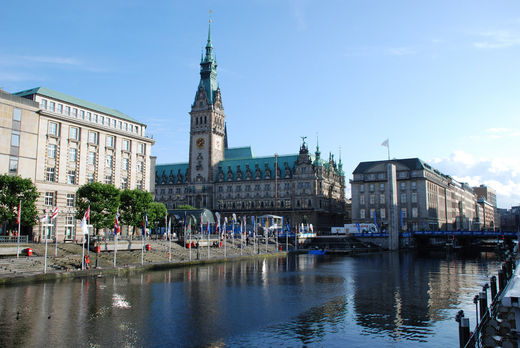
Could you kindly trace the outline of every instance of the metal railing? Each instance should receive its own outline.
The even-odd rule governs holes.
[[[14,236],[0,236],[0,243],[17,243],[18,241],[18,237]],[[24,235],[26,236],[20,236],[20,243],[28,243],[28,236]]]

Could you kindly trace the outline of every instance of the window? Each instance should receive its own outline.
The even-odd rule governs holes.
[[[112,127],[115,128],[116,128],[116,120],[114,119],[112,119]]]
[[[121,129],[122,129],[122,121],[118,121],[118,128]]]
[[[378,173],[378,178],[379,180],[383,180],[385,177],[385,173]]]
[[[376,195],[372,194],[369,196],[369,202],[370,204],[374,204],[375,202],[375,196]]]
[[[384,191],[385,189],[385,184],[384,183],[380,183],[379,187],[380,191]]]
[[[370,184],[369,187],[369,189],[372,193],[374,190],[374,184]]]
[[[9,163],[9,172],[12,173],[17,173],[18,167],[18,158],[12,157],[11,156]]]
[[[79,129],[75,127],[70,127],[69,130],[69,139],[71,140],[75,140],[75,141],[79,140]]]
[[[41,108],[44,110],[48,109],[47,108],[47,100],[43,99],[41,101]]]
[[[85,114],[87,115],[86,118],[88,121],[91,121],[91,114],[92,113],[88,112]]]
[[[98,123],[98,114],[94,114],[93,122],[94,121],[96,123]]]
[[[143,168],[144,166],[142,161],[138,161],[137,164],[137,171],[138,173],[142,173],[143,172]]]
[[[19,147],[20,143],[20,133],[16,131],[12,131],[11,140],[11,146]]]
[[[417,194],[416,192],[412,192],[411,197],[411,202],[413,203],[417,203]]]
[[[78,114],[77,116],[78,110],[75,108],[73,108],[72,111],[72,116],[75,118],[77,118]]]
[[[70,116],[70,112],[71,110],[70,106],[65,106],[65,114],[69,116]]]
[[[361,209],[360,212],[360,217],[361,219],[365,219],[365,209]]]
[[[48,134],[50,135],[57,136],[59,135],[59,131],[58,124],[53,122],[49,122],[48,127]]]
[[[139,143],[138,146],[138,153],[141,154],[145,154],[146,152],[146,148],[145,144],[141,143]]]
[[[77,160],[77,149],[75,148],[70,148],[69,151],[69,161],[74,162],[78,161]]]
[[[362,194],[359,198],[360,205],[364,205],[365,203],[365,196],[363,195]]]
[[[59,113],[63,113],[63,106],[62,104],[58,104],[57,107],[57,112]]]
[[[89,131],[89,143],[97,145],[98,143],[98,134],[97,132]]]
[[[100,115],[102,116],[99,116],[99,123],[103,125],[104,123],[104,116]]]
[[[128,131],[128,123],[125,122],[124,125],[124,130],[127,131]]]
[[[129,159],[127,158],[123,158],[122,161],[122,169],[124,170],[128,170],[129,168]]]
[[[418,216],[418,209],[417,207],[413,207],[412,210],[412,216],[413,218],[417,218]]]
[[[92,183],[96,180],[95,179],[94,173],[88,173],[87,176],[87,183]]]
[[[79,113],[80,119],[85,119],[85,112],[82,110],[81,109]]]
[[[44,200],[44,204],[47,206],[53,206],[54,204],[54,192],[45,192]]]
[[[93,165],[95,165],[96,161],[96,152],[90,151],[88,154],[88,164]]]
[[[113,148],[115,144],[115,137],[113,136],[107,136],[106,141],[106,145],[107,147],[111,147]]]
[[[360,192],[364,192],[364,184],[360,184],[359,189]]]
[[[385,196],[384,194],[380,194],[380,204],[385,204]]]
[[[21,121],[21,109],[15,108],[14,107],[13,114],[13,121]]]
[[[74,216],[70,215],[68,216],[66,216],[65,225],[65,229],[64,238],[70,240],[74,238],[75,232],[75,221]]]
[[[49,110],[53,112],[55,111],[55,102],[50,102],[49,106]]]
[[[111,155],[107,155],[106,158],[106,167],[111,168],[112,168],[113,164],[113,156]]]
[[[401,208],[401,215],[403,219],[407,218],[407,209],[405,208]]]
[[[48,158],[53,159],[55,159],[56,158],[57,146],[54,144],[48,144]]]
[[[386,212],[385,208],[381,208],[380,211],[380,215],[381,219],[385,219],[386,217]]]
[[[112,176],[110,175],[106,175],[105,178],[105,184],[111,184],[112,182]]]
[[[400,184],[400,188],[401,190],[405,190],[406,188],[406,183],[405,182],[401,182]]]
[[[138,135],[139,133],[139,127],[137,126],[135,126],[135,131]]]
[[[55,180],[55,168],[51,167],[47,167],[46,169],[45,176],[45,180],[49,182],[54,182]]]
[[[73,209],[75,200],[75,195],[73,194],[67,194],[66,199],[66,206],[68,207],[72,207]]]
[[[407,198],[406,194],[401,194],[400,197],[401,204],[402,202],[403,204],[407,202]]]
[[[136,184],[136,189],[141,190],[143,189],[143,180],[138,180]]]
[[[74,185],[76,182],[76,171],[74,170],[69,170],[67,173],[67,184],[69,184]]]
[[[376,219],[376,210],[372,208],[371,210],[370,208],[370,214],[369,218],[374,219]]]
[[[133,132],[133,126],[134,125],[130,124],[130,132]]]
[[[128,140],[123,140],[123,150],[126,151],[130,151],[130,141]]]
[[[121,189],[127,189],[128,187],[128,179],[126,178],[121,178]]]
[[[411,183],[411,189],[416,189],[417,187],[417,182],[413,181]]]

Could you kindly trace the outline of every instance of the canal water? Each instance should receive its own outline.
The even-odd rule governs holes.
[[[475,322],[474,296],[498,269],[499,263],[494,254],[478,253],[463,256],[455,254],[417,254],[408,252],[359,255],[352,257],[297,255],[287,257],[216,264],[145,273],[121,277],[111,276],[4,287],[0,288],[0,347],[207,347],[272,347],[276,346],[291,347],[453,347],[458,346],[458,326],[454,319],[458,310],[463,309],[474,326]]]

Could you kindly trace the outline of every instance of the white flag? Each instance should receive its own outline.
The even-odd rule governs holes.
[[[387,139],[380,145],[382,146],[389,147],[389,139]]]
[[[81,226],[80,224],[83,234],[88,234],[88,229],[87,222],[85,217],[83,217],[81,222]]]
[[[41,222],[43,223],[44,222],[48,219],[48,215],[47,214],[41,218],[40,221]]]

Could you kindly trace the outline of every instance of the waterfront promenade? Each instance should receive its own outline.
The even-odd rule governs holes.
[[[278,254],[279,251],[274,243],[267,244],[267,252],[265,244],[255,245],[244,245],[241,250],[239,239],[233,242],[229,240],[225,248],[210,247],[208,259],[208,248],[204,246],[191,249],[191,261],[190,257],[190,250],[174,242],[171,243],[171,258],[169,258],[169,242],[164,240],[151,240],[145,242],[150,245],[152,250],[146,251],[142,254],[141,250],[117,250],[117,265],[114,269],[114,252],[101,252],[97,254],[90,250],[90,270],[81,270],[82,250],[82,244],[64,243],[58,244],[58,255],[55,256],[55,244],[48,243],[47,256],[47,271],[44,275],[45,253],[45,244],[28,244],[21,248],[32,247],[33,255],[20,254],[19,258],[12,256],[0,258],[0,284],[6,284],[26,281],[52,279],[79,276],[85,276],[91,274],[119,272],[128,269],[137,270],[141,268],[148,269],[165,268],[207,262],[217,262],[238,259]]]

